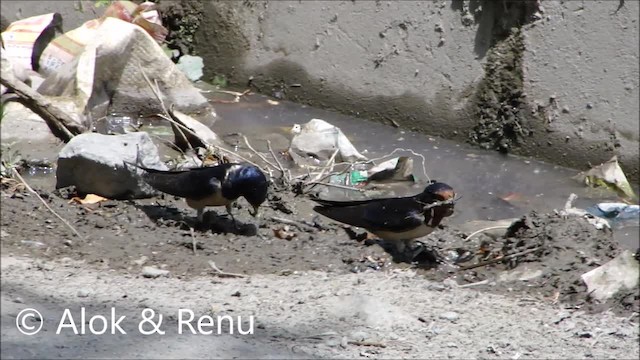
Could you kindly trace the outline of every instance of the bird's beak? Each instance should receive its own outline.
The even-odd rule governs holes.
[[[257,217],[259,214],[259,206],[252,206],[254,211],[249,210],[250,215],[254,217]]]

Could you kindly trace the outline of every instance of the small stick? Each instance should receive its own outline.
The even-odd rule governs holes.
[[[345,173],[349,171],[351,167],[347,167],[342,170],[338,172],[334,173],[329,173],[325,175],[321,178],[315,181],[322,182],[328,178],[333,175],[340,175]],[[336,164],[334,164],[334,168]]]
[[[243,139],[248,148],[261,159],[267,164],[272,167],[276,170],[279,170],[278,167],[267,159],[260,153],[253,148],[250,144],[247,138],[243,134]]]
[[[243,92],[242,93],[228,90],[221,90],[217,89],[219,90],[212,90],[212,92],[223,93],[232,95],[238,98],[243,96],[249,93],[250,91],[250,89],[246,90]]]
[[[362,346],[377,347],[384,348],[388,347],[386,345],[378,342],[362,341],[355,341],[351,340],[347,342],[347,343],[351,345]]]
[[[325,185],[325,186],[338,188],[356,191],[362,192],[365,190],[364,189],[347,186],[338,184],[327,183],[321,182],[312,182],[307,185]]]
[[[175,120],[175,116],[172,112],[172,110],[168,110],[165,105],[156,79],[155,78],[153,84],[145,72],[140,63],[137,64],[145,80],[153,93],[159,102],[161,107],[163,111],[168,116],[162,117],[166,120],[171,119],[172,128],[177,131],[181,141],[185,142],[192,151],[194,149],[184,133],[183,129],[189,130],[190,134],[199,140],[204,144],[206,144],[197,134]]]
[[[425,211],[438,206],[455,204],[455,202],[459,199],[448,199],[450,200],[438,201],[429,204],[423,203],[421,203],[426,205],[423,207],[423,211]]]
[[[32,188],[29,185],[19,173],[15,168],[12,168],[13,172],[24,185],[27,190],[28,190],[36,196],[50,212],[63,222],[68,228],[72,230],[74,234],[81,238],[83,237],[80,234],[68,221],[63,218],[53,210],[37,192]]]
[[[268,148],[270,152],[277,164],[281,173],[283,178],[287,179],[287,182],[290,182],[291,179],[286,177],[288,175],[287,174],[284,168],[280,162],[272,148],[270,141],[271,140],[266,140]]]
[[[507,229],[512,225],[501,225],[497,226],[494,226],[481,229],[476,231],[472,233],[463,240],[466,241],[467,241],[472,237],[483,232],[491,230],[500,229]]]
[[[457,286],[459,287],[457,288],[465,288],[482,285],[489,283],[489,280],[486,279],[481,281],[467,284]]]
[[[196,244],[197,244],[195,236],[194,229],[193,227],[190,227],[190,232],[192,239],[192,246],[194,254],[195,256],[196,254]]]
[[[50,129],[52,134],[66,143],[70,141],[74,136],[82,133],[87,130],[83,125],[76,123],[73,118],[47,98],[31,88],[23,82],[3,71],[0,79],[0,83],[13,91],[19,99],[18,101],[42,118]]]
[[[209,259],[208,263],[213,270],[220,276],[223,277],[242,278],[246,278],[247,276],[243,274],[225,272],[219,269],[216,265],[214,261],[210,260]]]
[[[285,218],[275,217],[271,217],[271,220],[280,223],[293,226],[300,227],[304,230],[310,231],[314,231],[316,229],[315,228],[302,222],[294,220],[287,219]]]
[[[333,165],[335,164],[335,159],[339,151],[337,148],[327,162],[327,164],[323,167],[318,175],[312,180],[307,183],[313,183],[318,181],[322,178],[324,174],[329,168],[333,169]]]
[[[211,146],[214,148],[218,150],[237,157],[238,158],[252,165],[257,167],[263,171],[263,172],[268,173],[269,171],[250,160],[232,151],[219,146]]]
[[[520,252],[507,255],[497,258],[485,261],[480,263],[467,266],[459,268],[459,271],[463,271],[472,269],[500,262],[501,261],[528,254],[536,251],[541,249],[541,246],[539,246],[534,248],[528,249]]]

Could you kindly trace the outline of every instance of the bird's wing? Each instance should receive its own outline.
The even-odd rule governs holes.
[[[374,203],[384,200],[389,200],[394,198],[380,198],[376,199],[354,200],[348,200],[344,201],[336,200],[330,200],[322,199],[317,197],[313,197],[310,199],[323,206],[340,207],[349,207],[362,205]]]
[[[357,201],[355,205],[347,206],[317,206],[313,209],[321,214],[334,220],[354,226],[361,227],[373,231],[384,231],[401,232],[413,229],[421,225],[424,221],[424,217],[421,210],[421,205],[412,198],[394,198],[390,199],[381,199],[372,201],[368,201],[364,203]]]
[[[211,167],[196,168],[179,171],[167,171],[152,169],[142,168],[145,172],[143,176],[144,181],[157,190],[161,192],[180,197],[192,199],[200,199],[215,193],[221,191],[221,181],[225,176],[228,167],[217,166]]]

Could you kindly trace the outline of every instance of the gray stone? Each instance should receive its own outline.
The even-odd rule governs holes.
[[[157,278],[163,276],[168,276],[170,272],[167,270],[158,269],[158,268],[151,266],[144,266],[142,270],[142,276],[146,278]]]
[[[128,199],[150,197],[158,193],[144,182],[141,177],[142,170],[130,165],[125,165],[124,162],[137,163],[145,167],[163,170],[168,169],[160,160],[157,148],[147,133],[143,132],[137,132],[119,135],[105,135],[94,133],[81,134],[73,138],[60,152],[56,174],[57,179],[56,188],[61,188],[74,185],[79,192],[95,194],[112,199]]]
[[[350,339],[354,341],[365,341],[369,338],[369,334],[363,331],[353,331],[350,335]]]
[[[439,318],[444,320],[455,321],[459,318],[459,314],[455,312],[444,312],[439,315]]]
[[[334,337],[333,338],[329,338],[325,343],[327,346],[332,347],[336,347],[340,345],[342,339]]]
[[[90,295],[90,291],[86,289],[81,289],[77,291],[77,296],[81,298],[85,298],[89,296]]]

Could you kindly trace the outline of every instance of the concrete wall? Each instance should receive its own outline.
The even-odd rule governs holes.
[[[536,1],[518,2],[483,0],[383,1],[220,1],[208,0],[181,2],[161,0],[162,7],[192,22],[199,17],[198,24],[187,23],[189,28],[199,25],[195,38],[195,51],[205,59],[205,79],[223,75],[234,85],[249,85],[262,92],[383,122],[396,124],[400,127],[548,160],[580,168],[603,161],[617,153],[629,177],[638,180],[639,104],[638,42],[639,2],[626,0],[620,9],[618,1],[541,1],[544,8],[534,22],[532,15],[538,10]],[[82,0],[83,12],[78,10],[78,1],[4,1],[0,2],[2,16],[10,20],[55,11],[63,14],[65,31],[96,16],[92,8],[93,1]]]
[[[260,91],[389,123],[393,121],[402,127],[510,151],[580,168],[606,160],[617,153],[629,177],[638,180],[638,41],[638,1],[626,1],[618,11],[618,1],[541,1],[544,8],[537,21],[528,21],[538,8],[516,9],[512,2],[492,1],[356,1],[241,1],[230,2],[206,1],[196,46],[198,53],[205,58],[206,76],[225,75],[233,83],[244,86],[249,82]],[[522,25],[521,30],[509,35],[510,25]],[[490,137],[500,138],[494,144]]]
[[[55,12],[60,13],[63,17],[63,27],[64,31],[69,31],[94,18],[102,14],[105,8],[100,8],[96,9],[94,5],[95,2],[90,0],[60,1],[29,1],[7,0],[2,0],[0,3],[0,14],[10,22],[19,19]]]

